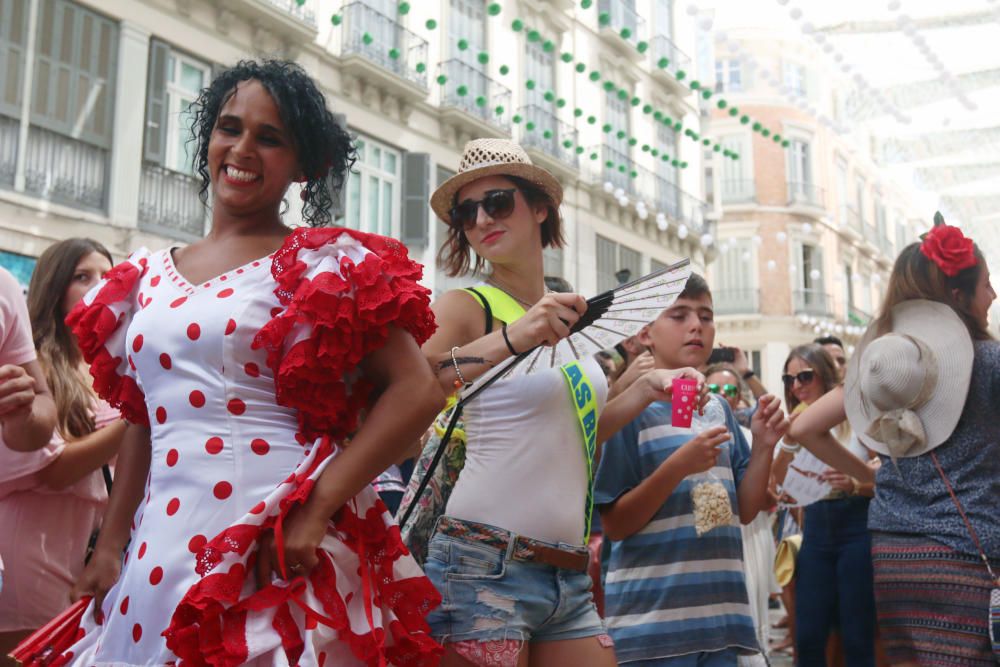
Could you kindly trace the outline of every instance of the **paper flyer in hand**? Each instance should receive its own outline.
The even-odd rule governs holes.
[[[832,488],[828,482],[821,481],[821,477],[830,467],[807,450],[802,449],[789,464],[788,471],[782,486],[783,492],[794,499],[795,503],[781,503],[785,507],[803,507],[811,504],[828,496]]]

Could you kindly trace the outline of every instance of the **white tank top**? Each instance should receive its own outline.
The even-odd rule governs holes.
[[[588,477],[580,424],[562,371],[557,367],[525,376],[498,381],[465,407],[464,418],[467,437],[466,461],[446,508],[446,514],[456,518],[493,525],[527,537],[548,542],[581,545],[586,528],[584,519]],[[595,398],[599,411],[605,406],[608,389],[605,377],[596,359],[589,357],[579,362],[595,390]]]

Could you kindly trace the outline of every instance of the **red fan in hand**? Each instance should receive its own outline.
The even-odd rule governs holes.
[[[80,621],[91,600],[90,595],[80,599],[23,641],[9,655],[26,667],[55,667],[69,661],[70,657],[62,657],[65,651],[81,637]]]

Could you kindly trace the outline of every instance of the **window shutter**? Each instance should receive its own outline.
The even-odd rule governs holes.
[[[429,244],[430,155],[423,153],[405,153],[403,159],[403,199],[401,229],[401,241],[410,248],[424,248]]]
[[[170,49],[168,45],[154,38],[150,43],[149,72],[148,70],[144,148],[143,160],[162,165],[165,160],[167,123],[167,107],[166,90]]]

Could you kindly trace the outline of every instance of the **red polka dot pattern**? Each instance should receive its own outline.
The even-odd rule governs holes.
[[[132,347],[134,352],[137,353],[140,351],[143,345],[144,339],[142,334],[138,334],[133,340],[133,344]]]
[[[166,458],[166,462],[167,466],[171,467],[175,466],[178,461],[179,457],[179,453],[177,449],[172,449],[167,452]]]
[[[166,510],[167,516],[173,516],[179,510],[180,504],[180,500],[175,497],[169,501]]]
[[[134,642],[137,643],[139,642],[142,636],[142,628],[140,624],[136,623],[132,629],[132,637]]]
[[[244,370],[247,375],[254,378],[259,377],[260,373],[259,366],[255,363],[249,362],[244,365]]]
[[[147,543],[143,542],[140,546],[137,553],[137,558],[141,560],[144,556],[146,552],[147,547]]]
[[[232,493],[232,486],[229,482],[221,481],[215,485],[213,492],[216,498],[223,500],[229,497]]]
[[[169,370],[172,368],[172,361],[170,356],[166,353],[161,353],[159,357],[159,361],[161,365],[164,369]]]
[[[150,283],[151,287],[157,287],[160,282],[161,278],[162,277],[158,275],[151,278]]]
[[[169,304],[171,308],[177,308],[186,302],[187,298],[185,295],[176,299]]]
[[[159,566],[155,566],[151,571],[149,577],[150,584],[154,585],[158,585],[162,581],[163,575],[163,569]]]
[[[189,400],[192,406],[196,408],[201,408],[205,405],[206,399],[204,393],[199,390],[193,390],[189,396]]]
[[[156,419],[158,423],[162,424],[166,422],[167,417],[167,413],[164,407],[161,406],[156,409],[155,414]]]
[[[129,596],[125,596],[120,605],[120,612],[122,615],[126,615],[129,607]]]
[[[200,337],[201,331],[200,326],[196,323],[191,323],[187,328],[187,334],[188,338],[192,340],[196,340]]]
[[[229,401],[227,407],[230,413],[238,416],[243,414],[246,410],[246,406],[245,402],[238,398],[234,398]]]
[[[250,513],[256,515],[262,513],[266,507],[265,502],[261,501],[250,510]]]
[[[226,288],[217,293],[217,297],[221,299],[231,297],[235,291],[231,288]]]
[[[225,335],[229,335],[233,333],[236,329],[237,324],[235,320],[230,319],[227,324],[225,331]]]
[[[203,546],[207,543],[207,539],[205,535],[198,534],[191,538],[188,545],[188,548],[191,553],[197,554]]]
[[[254,453],[262,456],[268,453],[270,448],[269,443],[265,440],[260,438],[252,440],[251,444],[251,448]]]
[[[218,437],[211,437],[206,441],[205,448],[208,453],[212,455],[218,455],[223,449],[224,441]]]

